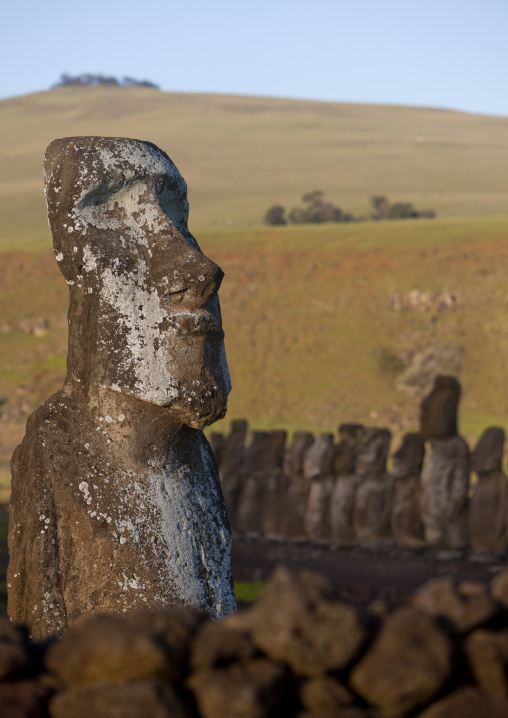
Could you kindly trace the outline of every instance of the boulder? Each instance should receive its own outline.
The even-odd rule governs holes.
[[[350,684],[357,693],[369,703],[378,708],[386,718],[402,718],[419,706],[427,703],[440,689],[448,678],[451,668],[452,646],[445,634],[424,613],[410,607],[404,607],[394,612],[386,618],[374,643],[353,670],[350,677]]]
[[[245,663],[233,664],[225,668],[194,673],[186,682],[194,693],[200,714],[204,718],[274,718],[278,718],[287,701],[287,695],[285,690],[286,674],[282,667],[265,659],[261,658]]]
[[[465,641],[464,648],[477,685],[486,692],[495,696],[508,696],[508,630],[496,631],[479,629],[472,632]]]
[[[349,664],[358,653],[368,635],[357,612],[350,606],[337,600],[327,582],[321,576],[304,572],[295,577],[286,568],[279,568],[273,575],[264,591],[249,610],[228,618],[225,622],[239,630],[247,630],[256,646],[270,658],[287,664],[295,673],[306,676],[316,676],[329,671],[340,670]]]
[[[433,617],[442,617],[448,619],[459,633],[466,633],[472,629],[488,622],[497,612],[497,607],[488,594],[486,587],[479,583],[471,582],[463,582],[456,587],[451,577],[441,577],[429,581],[412,596],[411,601],[413,606]]]
[[[505,718],[508,713],[508,702],[503,699],[497,699],[473,687],[465,686],[457,690],[438,701],[419,714],[417,718]]]

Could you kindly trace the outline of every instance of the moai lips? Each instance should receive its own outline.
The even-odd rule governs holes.
[[[478,482],[475,487],[469,506],[468,526],[471,545],[473,549],[483,551],[505,551],[508,545],[508,481],[502,470],[502,462],[505,439],[505,433],[502,428],[492,427],[485,430],[478,442],[472,454],[472,469],[478,474]]]
[[[454,377],[438,376],[431,392],[421,403],[421,434],[423,438],[430,441],[430,452],[421,476],[422,500],[422,516],[425,540],[427,544],[455,549],[462,549],[468,544],[467,527],[467,517],[470,464],[469,450],[466,443],[457,433],[457,412],[460,395],[460,384]]]
[[[27,623],[35,639],[58,634],[87,614],[129,611],[140,608],[190,604],[219,617],[235,610],[230,561],[230,533],[215,460],[201,429],[225,414],[230,384],[225,355],[218,293],[223,271],[203,254],[187,227],[188,207],[185,182],[167,155],[150,143],[121,138],[77,137],[54,141],[47,150],[44,164],[48,212],[56,258],[70,290],[68,369],[64,387],[30,417],[25,438],[14,454],[10,532],[9,613],[13,621]]]

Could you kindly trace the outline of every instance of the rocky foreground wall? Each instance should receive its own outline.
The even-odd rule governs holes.
[[[90,618],[59,640],[42,644],[32,643],[24,631],[5,620],[0,622],[0,715],[4,718],[145,718],[306,718],[456,718],[507,718],[508,708],[508,570],[498,574],[489,587],[469,581],[455,586],[450,578],[438,578],[423,586],[408,603],[389,612],[381,602],[372,603],[364,613],[339,598],[321,577],[309,573],[294,576],[279,568],[258,600],[250,607],[218,623],[191,609],[141,613],[128,616],[98,616]]]

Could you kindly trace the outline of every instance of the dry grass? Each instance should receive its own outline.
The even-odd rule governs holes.
[[[373,223],[273,229],[209,230],[197,235],[203,250],[227,272],[221,292],[228,357],[233,381],[228,418],[248,417],[253,427],[334,431],[340,421],[353,421],[388,426],[397,434],[417,427],[418,394],[413,397],[397,388],[400,371],[415,353],[432,346],[449,345],[463,351],[461,378],[464,390],[461,412],[461,431],[473,441],[488,424],[504,424],[508,409],[508,386],[505,367],[508,354],[508,279],[505,268],[508,260],[508,217]],[[0,452],[4,484],[8,481],[8,457],[23,434],[26,415],[61,384],[65,372],[67,288],[50,253],[3,254],[0,266],[0,303],[4,324],[0,349],[0,395],[7,399],[0,425]],[[390,304],[390,293],[414,290],[457,293],[458,301],[453,307],[429,307],[398,310]],[[42,316],[50,326],[42,337],[27,333],[26,327]]]
[[[56,137],[76,135],[104,135],[137,137],[155,142],[169,153],[190,185],[192,229],[232,226],[239,227],[259,224],[267,207],[278,201],[289,208],[298,203],[303,193],[318,188],[343,209],[360,215],[369,213],[369,196],[383,193],[393,200],[412,201],[418,208],[433,207],[441,217],[506,212],[508,189],[508,119],[431,109],[283,100],[262,98],[165,93],[139,88],[66,88],[0,101],[0,240],[14,250],[19,239],[27,238],[49,244],[42,188],[42,159],[45,148]]]

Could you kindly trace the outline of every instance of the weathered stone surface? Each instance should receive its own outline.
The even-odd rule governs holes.
[[[310,485],[303,472],[303,466],[304,456],[306,452],[314,442],[314,436],[308,432],[295,432],[292,443],[285,451],[283,463],[283,496],[281,504],[281,511],[283,515],[284,535],[291,537],[299,537],[304,536],[304,517]]]
[[[386,471],[386,464],[390,443],[391,435],[387,429],[368,428],[363,431],[359,445],[356,463],[356,475],[361,478],[356,493],[353,520],[353,526],[357,539],[362,542],[369,542],[389,538],[391,534],[390,520],[393,491],[393,479]]]
[[[457,435],[457,412],[461,389],[460,384],[454,377],[441,375],[436,377],[433,388],[428,396],[423,399],[421,406],[420,420],[421,424],[420,433],[424,439],[444,439],[453,437]]]
[[[497,608],[488,595],[486,587],[479,583],[471,582],[464,582],[455,587],[453,579],[449,577],[441,577],[429,581],[412,596],[412,605],[434,617],[444,617],[452,622],[458,632],[465,633],[477,626],[484,624],[496,614]]]
[[[206,622],[202,627],[193,641],[190,662],[191,670],[195,672],[210,669],[234,662],[246,662],[254,658],[257,652],[247,632],[229,627],[228,620],[220,623]]]
[[[472,548],[479,551],[505,551],[508,545],[508,481],[501,468],[504,449],[505,435],[503,428],[492,427],[485,430],[471,456],[471,468],[478,473],[478,482],[469,503],[468,526],[470,543]]]
[[[468,498],[470,475],[470,463],[469,450],[465,441],[457,435],[451,438],[439,439],[430,439],[430,452],[421,475],[421,506],[426,544],[460,550],[468,545],[467,520]]]
[[[300,688],[299,694],[302,705],[307,709],[311,711],[323,711],[335,709],[347,706],[353,703],[353,697],[348,688],[333,676],[326,675],[308,679],[303,682]]]
[[[384,622],[378,637],[365,656],[353,670],[350,679],[350,684],[356,692],[371,704],[381,709],[382,714],[388,718],[399,718],[430,700],[439,690],[449,675],[452,646],[441,630],[423,612],[405,606],[391,614]]]
[[[235,516],[234,528],[241,533],[261,533],[263,526],[262,518],[263,514],[263,502],[265,490],[265,462],[269,449],[270,437],[268,432],[252,431],[250,442],[245,451],[244,456],[242,485]]]
[[[334,484],[334,479],[332,471],[335,449],[332,435],[323,433],[317,436],[315,441],[307,451],[304,458],[304,476],[310,484],[309,492],[304,517],[304,527],[306,535],[313,540],[330,539],[330,525],[329,521],[330,499]]]
[[[46,706],[49,693],[48,688],[36,681],[32,680],[24,680],[20,681],[4,682],[0,683],[0,714],[2,718],[46,718],[47,714]]]
[[[164,676],[172,680],[179,680],[184,675],[189,657],[191,640],[202,619],[200,615],[191,611],[180,610],[172,612],[143,612],[134,615],[127,620],[119,616],[109,615],[91,617],[67,633],[62,640],[51,645],[46,654],[45,662],[48,669],[69,685],[84,685],[105,682],[109,683],[140,680],[155,676]]]
[[[343,668],[353,659],[366,639],[366,632],[355,609],[341,602],[337,601],[325,580],[315,574],[303,573],[294,578],[285,568],[279,568],[274,574],[264,591],[249,611],[229,617],[226,621],[233,627],[249,631],[254,644],[271,658],[287,663],[297,674],[311,676]]]
[[[285,431],[275,430],[270,433],[265,462],[264,487],[262,506],[262,531],[265,535],[272,536],[283,535],[283,519],[281,510],[282,506],[283,478],[283,465],[285,444],[287,435]]]
[[[491,597],[496,601],[508,608],[508,569],[505,569],[495,576],[491,583],[490,590]]]
[[[424,543],[423,525],[421,515],[421,481],[420,477],[425,451],[423,439],[418,433],[407,433],[403,438],[402,445],[393,456],[391,472],[395,482],[391,514],[391,528],[393,536],[398,543],[405,545],[420,545]]]
[[[9,614],[15,622],[26,623],[35,638],[61,633],[84,615],[187,604],[208,610],[215,617],[235,610],[231,576],[229,527],[215,461],[201,429],[224,415],[230,387],[217,292],[223,276],[222,270],[203,255],[187,227],[186,184],[168,156],[150,143],[121,138],[79,137],[53,141],[45,156],[46,195],[56,257],[70,290],[68,359],[65,385],[29,418],[25,439],[13,455],[10,529]]]
[[[221,453],[220,472],[222,488],[229,517],[232,525],[234,526],[237,507],[242,488],[242,470],[244,457],[245,441],[248,426],[246,420],[233,420],[230,425],[230,432],[224,439],[221,448]]]
[[[227,668],[201,672],[193,674],[187,682],[195,695],[200,714],[204,718],[242,718],[279,718],[286,699],[284,688],[286,678],[284,668],[265,659],[257,659],[245,664],[235,664]]]
[[[466,639],[464,646],[473,675],[478,686],[490,694],[497,696],[508,696],[508,630],[499,631],[481,630],[473,631]]]
[[[508,713],[508,702],[503,699],[497,699],[484,693],[476,688],[470,687],[463,687],[435,703],[418,715],[418,718],[505,718]]]
[[[0,680],[5,679],[17,671],[21,670],[27,666],[29,659],[26,637],[21,630],[17,628],[6,618],[0,618]]]
[[[170,718],[190,718],[191,714],[178,696],[173,686],[161,681],[154,680],[129,684],[104,684],[71,688],[55,696],[50,702],[50,718],[117,718]]]
[[[380,718],[378,713],[367,709],[354,706],[348,706],[346,707],[331,709],[310,711],[304,711],[297,714],[297,718]]]
[[[355,473],[355,468],[358,448],[363,432],[363,426],[358,424],[342,424],[339,428],[340,441],[335,450],[333,465],[333,472],[335,476],[335,481],[330,500],[330,526],[331,538],[343,544],[355,543],[356,537],[353,525],[353,520],[356,492],[360,479]]]

